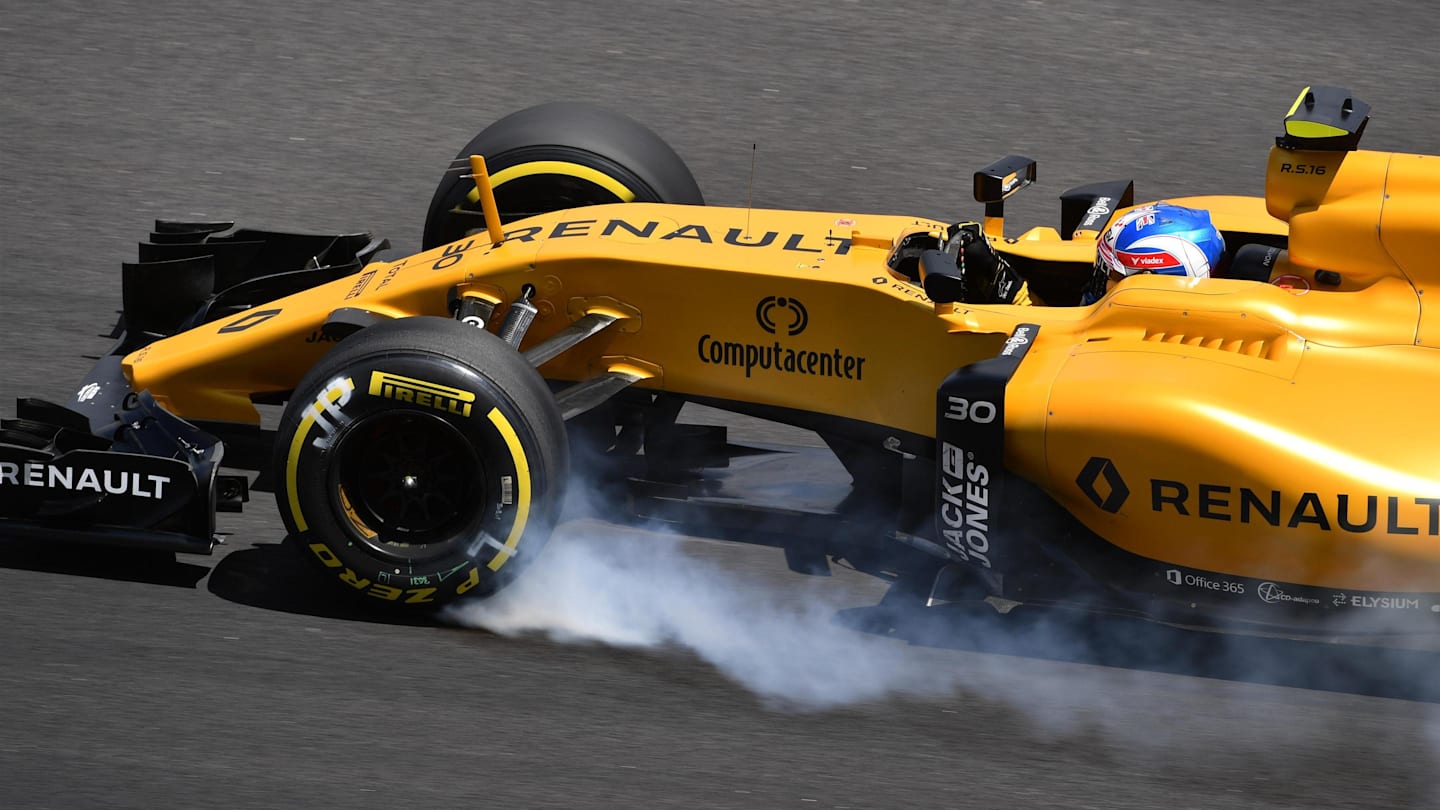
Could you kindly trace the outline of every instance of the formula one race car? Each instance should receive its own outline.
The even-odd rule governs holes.
[[[1003,236],[1003,200],[1035,180],[1035,162],[1011,156],[974,175],[985,235],[1048,306],[965,304],[955,264],[924,260],[951,226],[928,218],[708,207],[680,157],[639,123],[583,104],[546,104],[504,117],[467,144],[435,193],[425,223],[423,252],[391,262],[375,258],[387,244],[364,235],[304,236],[231,229],[231,223],[158,222],[137,263],[124,265],[119,341],[65,406],[24,399],[0,432],[0,534],[208,553],[218,511],[238,509],[252,487],[273,490],[293,545],[344,588],[369,599],[427,608],[495,592],[535,557],[558,519],[571,470],[601,487],[616,510],[718,535],[783,547],[792,569],[819,573],[838,558],[933,606],[955,600],[1061,605],[1188,623],[1214,620],[1256,628],[1440,629],[1440,484],[1424,433],[1440,383],[1440,328],[1423,305],[1440,237],[1440,158],[1357,150],[1369,109],[1340,88],[1307,87],[1290,109],[1269,160],[1265,198],[1199,197],[1172,201],[1208,210],[1231,250],[1210,278],[1133,275],[1091,305],[1078,304],[1096,261],[1096,234],[1135,202],[1130,182],[1098,183],[1064,193],[1059,227]],[[720,427],[680,423],[683,404],[699,403],[814,431],[829,450],[736,445]],[[256,405],[287,403],[276,430],[263,429]]]

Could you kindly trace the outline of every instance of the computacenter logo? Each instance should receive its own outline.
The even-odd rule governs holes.
[[[803,304],[794,298],[768,296],[758,302],[756,310],[756,319],[763,330],[774,335],[780,330],[790,337],[801,334],[808,325],[809,315]],[[777,322],[777,310],[788,311],[788,318]]]
[[[1077,486],[1095,505],[1104,511],[1111,513],[1118,512],[1128,498],[1130,491],[1110,459],[1101,457],[1092,457],[1082,469],[1076,480]]]
[[[862,381],[866,357],[847,353],[839,347],[817,349],[802,347],[780,339],[793,337],[805,332],[809,324],[809,315],[805,306],[795,298],[779,296],[767,296],[758,301],[754,310],[756,322],[763,331],[776,337],[765,343],[728,339],[708,333],[701,335],[697,343],[698,360],[703,364],[743,369],[746,379],[758,372],[774,372]]]

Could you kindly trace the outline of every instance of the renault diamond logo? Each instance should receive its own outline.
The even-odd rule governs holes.
[[[1087,497],[1099,508],[1110,513],[1117,513],[1128,497],[1130,492],[1110,459],[1101,457],[1091,457],[1076,479],[1076,484]]]

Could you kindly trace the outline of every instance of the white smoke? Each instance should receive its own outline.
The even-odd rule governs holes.
[[[903,693],[936,693],[953,689],[953,678],[916,667],[905,643],[844,628],[833,621],[841,607],[827,581],[794,575],[783,589],[752,580],[705,558],[686,553],[677,538],[659,533],[611,527],[590,520],[563,525],[539,559],[519,580],[489,600],[452,609],[449,619],[506,636],[539,633],[561,642],[592,642],[630,648],[683,647],[772,704],[799,709],[816,709]]]
[[[840,569],[834,579],[787,573],[778,550],[687,539],[653,526],[617,526],[592,519],[562,523],[549,545],[517,581],[490,599],[451,608],[448,620],[505,636],[541,635],[563,643],[601,644],[634,649],[688,651],[761,698],[771,708],[809,711],[909,695],[959,704],[997,701],[1016,710],[1014,722],[1050,736],[1098,731],[1163,743],[1168,734],[1195,728],[1186,693],[1207,702],[1212,712],[1235,701],[1235,722],[1244,723],[1246,687],[1262,684],[1429,701],[1440,699],[1440,688],[1430,688],[1435,653],[1251,638],[1175,629],[1133,620],[1110,620],[1069,610],[1037,609],[1026,616],[1000,616],[984,606],[961,613],[927,610],[928,619],[891,635],[837,623],[837,613],[873,606],[887,587],[885,582]],[[1290,717],[1277,735],[1292,741],[1325,736],[1310,718]],[[747,564],[765,558],[762,573]],[[1153,721],[1136,727],[1137,712]]]
[[[635,649],[688,651],[759,697],[769,709],[808,712],[891,698],[919,697],[955,707],[944,711],[967,713],[984,704],[1014,713],[1005,724],[1017,735],[1030,730],[1047,739],[1096,732],[1120,736],[1140,736],[1164,752],[1170,736],[1194,725],[1174,701],[1175,682],[1146,673],[1082,664],[1097,641],[1083,632],[1092,620],[1067,614],[1018,625],[983,605],[964,615],[935,616],[938,645],[846,626],[835,619],[841,610],[874,606],[887,584],[842,570],[833,579],[785,573],[779,551],[684,539],[667,532],[585,520],[562,525],[548,547],[520,579],[490,599],[450,609],[449,620],[509,637],[537,634],[561,643],[588,643]],[[771,569],[761,575],[732,561],[770,555]],[[1151,719],[1140,729],[1128,723],[1136,711]]]
[[[998,700],[1021,711],[1016,718],[1050,736],[1097,728],[1122,735],[1139,733],[1124,721],[1140,706],[1156,722],[1143,732],[1153,742],[1165,736],[1159,729],[1188,727],[1190,721],[1175,715],[1176,680],[1155,674],[1209,678],[1434,700],[1434,690],[1419,688],[1430,668],[1396,650],[1376,660],[1376,650],[1310,644],[1175,630],[1132,620],[1119,624],[1070,611],[1044,611],[1027,618],[1000,616],[983,606],[963,614],[935,615],[933,624],[894,636],[853,628],[835,620],[844,609],[873,606],[886,586],[857,574],[842,578],[806,577],[785,572],[779,551],[688,540],[663,531],[584,520],[563,524],[540,557],[517,581],[490,599],[451,608],[448,620],[505,636],[541,635],[563,643],[594,643],[634,649],[688,650],[777,709],[810,711],[898,696]],[[769,555],[765,575],[729,564],[734,559]]]

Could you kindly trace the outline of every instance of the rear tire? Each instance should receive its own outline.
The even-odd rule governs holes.
[[[545,543],[558,515],[569,467],[565,428],[554,400],[543,380],[512,347],[490,333],[448,319],[420,317],[382,323],[350,336],[315,365],[296,389],[279,425],[275,460],[277,500],[283,520],[300,550],[351,592],[394,604],[433,608],[458,599],[488,596],[513,579]]]
[[[502,223],[554,211],[606,203],[643,202],[704,205],[703,197],[685,162],[656,133],[623,115],[584,103],[558,102],[525,109],[502,118],[474,137],[456,156],[457,169],[447,173],[438,184],[427,213],[422,244],[426,251],[485,228],[478,197],[466,160],[471,154],[485,157]]]

